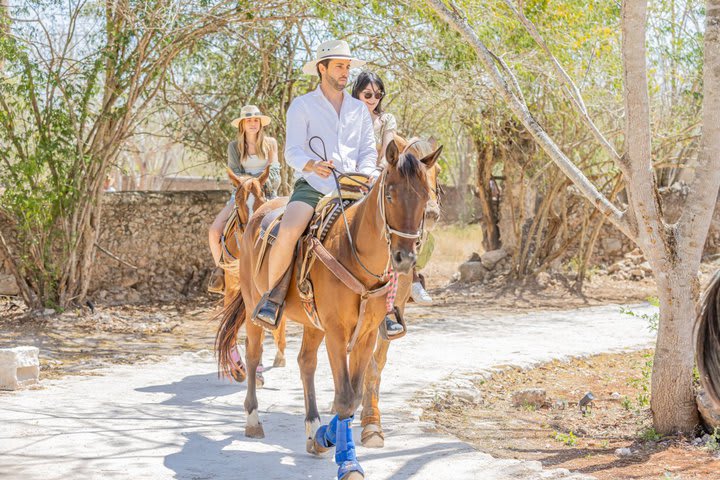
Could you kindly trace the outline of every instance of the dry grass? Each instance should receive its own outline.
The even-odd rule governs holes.
[[[423,272],[427,279],[430,287],[444,286],[458,269],[459,265],[468,259],[473,252],[482,253],[482,232],[479,224],[467,225],[450,224],[452,225],[438,225],[432,233],[435,238],[435,248],[430,262]]]

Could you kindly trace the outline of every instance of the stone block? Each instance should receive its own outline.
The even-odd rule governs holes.
[[[39,379],[39,348],[30,346],[22,346],[13,348],[4,348],[0,349],[0,390],[15,390],[19,388],[26,387],[37,383]]]
[[[503,249],[497,249],[499,250],[494,250],[484,253],[481,257],[481,261],[484,267],[491,271],[495,266],[495,265],[506,257],[507,257],[507,252]]]
[[[514,392],[512,395],[512,405],[518,407],[531,406],[537,408],[541,408],[545,403],[547,398],[545,389],[539,388],[531,388]]]
[[[0,295],[5,295],[12,296],[20,294],[19,289],[14,277],[12,275],[0,273]],[[2,262],[0,260],[0,267],[2,266]]]
[[[460,281],[465,283],[470,282],[476,282],[481,281],[486,277],[487,271],[481,262],[477,261],[473,261],[469,262],[466,262],[460,265],[459,269],[460,277]]]

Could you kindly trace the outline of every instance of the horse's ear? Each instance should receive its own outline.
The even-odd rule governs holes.
[[[268,164],[262,173],[258,178],[258,180],[261,186],[265,184],[269,177],[270,171],[270,163],[268,163]]]
[[[241,179],[228,167],[226,167],[227,173],[229,178],[234,185],[236,187],[237,187],[241,184]]]
[[[433,167],[435,164],[441,153],[443,149],[443,146],[440,146],[437,150],[421,159],[421,161],[428,169]]]
[[[399,157],[399,151],[397,146],[394,140],[387,145],[385,154],[385,158],[389,165],[394,167],[398,165],[397,164]]]
[[[427,141],[430,146],[431,149],[435,150],[438,146],[437,140],[434,136],[430,136]]]
[[[393,133],[393,138],[399,151],[404,151],[407,147],[409,142],[405,139],[397,134],[398,133]]]

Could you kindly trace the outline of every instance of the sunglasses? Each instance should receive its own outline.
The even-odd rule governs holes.
[[[383,98],[384,97],[384,93],[382,92],[377,92],[373,94],[372,92],[364,92],[363,95],[364,98],[369,100],[370,99],[374,96],[375,98],[379,100]]]

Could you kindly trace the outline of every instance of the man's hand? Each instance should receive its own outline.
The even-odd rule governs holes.
[[[316,174],[322,178],[327,178],[331,173],[334,168],[333,160],[327,161],[313,161],[311,160],[304,168],[305,171],[310,171]]]

